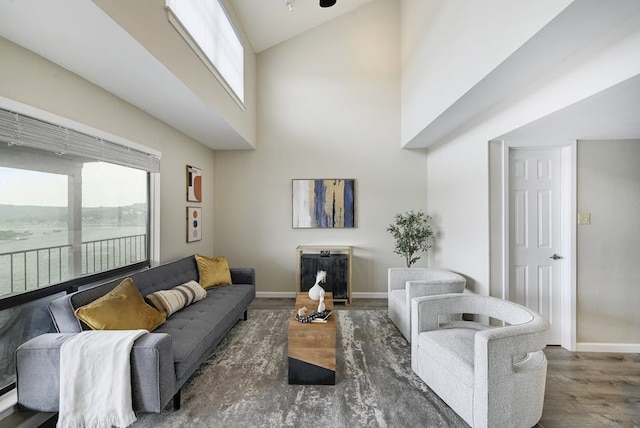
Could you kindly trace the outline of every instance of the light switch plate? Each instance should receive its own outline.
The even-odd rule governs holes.
[[[590,223],[590,212],[579,212],[578,215],[578,225],[589,225]]]

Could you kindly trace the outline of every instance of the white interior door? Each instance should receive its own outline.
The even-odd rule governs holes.
[[[560,345],[562,336],[561,307],[561,285],[564,260],[562,256],[561,209],[561,149],[529,149],[511,148],[509,152],[509,224],[510,258],[508,299],[528,307],[546,317],[551,323],[549,344]]]

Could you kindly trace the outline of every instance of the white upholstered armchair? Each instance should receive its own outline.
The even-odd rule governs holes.
[[[534,426],[542,416],[545,388],[547,361],[542,349],[546,346],[549,324],[547,320],[524,306],[497,298],[471,294],[448,294],[418,298],[412,301],[412,324],[411,362],[413,371],[437,394],[472,427],[511,428]],[[452,314],[475,314],[505,322],[497,326],[468,321],[440,322],[441,318],[449,319]]]
[[[388,312],[390,318],[407,340],[411,342],[411,300],[416,297],[449,293],[462,293],[465,288],[466,280],[460,275],[449,271],[424,268],[390,268],[388,272]]]

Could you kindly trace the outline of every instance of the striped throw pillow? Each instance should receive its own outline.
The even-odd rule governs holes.
[[[183,308],[206,297],[207,293],[205,289],[197,282],[192,280],[184,284],[175,287],[169,290],[161,290],[147,295],[146,298],[151,302],[153,306],[168,317]]]

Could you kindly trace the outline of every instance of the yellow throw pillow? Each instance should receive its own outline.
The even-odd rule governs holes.
[[[146,303],[138,289],[131,278],[126,278],[110,292],[90,303],[77,309],[74,315],[94,330],[128,330],[143,329],[151,331],[164,323],[166,319],[165,315]]]
[[[215,286],[231,284],[231,276],[226,256],[210,258],[197,254],[195,256],[199,272],[199,284],[206,289]]]

